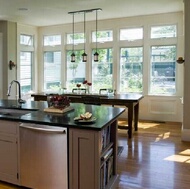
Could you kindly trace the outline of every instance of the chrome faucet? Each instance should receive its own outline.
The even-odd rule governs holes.
[[[11,89],[12,85],[14,82],[18,84],[19,95],[18,100],[19,103],[25,103],[26,101],[21,99],[21,88],[20,84],[17,80],[13,80],[10,84],[8,89],[7,96],[10,96]]]

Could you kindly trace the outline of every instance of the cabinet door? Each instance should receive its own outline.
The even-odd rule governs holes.
[[[99,182],[98,178],[99,178],[98,174],[99,168],[98,147],[98,145],[96,145],[96,137],[97,139],[95,132],[82,130],[73,129],[69,131],[69,177],[70,189],[75,189],[79,188],[84,189],[95,189],[99,188]]]
[[[17,176],[18,172],[18,166],[17,145],[18,147],[16,137],[3,135],[0,135],[0,180],[1,180],[15,184],[18,184],[18,180]]]

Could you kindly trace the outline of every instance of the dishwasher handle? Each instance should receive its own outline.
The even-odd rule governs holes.
[[[53,128],[53,125],[52,128],[46,128],[34,126],[33,127],[31,123],[31,125],[29,124],[20,124],[20,127],[23,128],[35,131],[42,132],[54,133],[61,134],[66,134],[66,129],[59,127],[61,128]]]

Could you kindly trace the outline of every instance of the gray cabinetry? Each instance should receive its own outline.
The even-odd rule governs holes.
[[[69,132],[69,189],[74,189],[78,188],[87,189],[110,189],[115,188],[118,179],[117,170],[117,121],[115,120],[100,131],[89,130],[75,129],[70,129]],[[108,165],[111,160],[113,162],[108,167]],[[112,171],[107,168],[110,167]]]
[[[18,135],[19,123],[17,122],[8,121],[0,120],[0,180],[8,182],[15,184],[19,184],[19,180],[18,176],[19,171],[18,170]]]

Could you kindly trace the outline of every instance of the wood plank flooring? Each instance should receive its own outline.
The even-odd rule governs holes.
[[[117,189],[190,189],[190,142],[181,142],[181,124],[173,123],[169,123],[139,122],[139,128],[138,132],[135,132],[132,139],[127,139],[127,130],[119,130],[118,139],[118,144],[124,146],[124,149],[118,159],[118,172],[120,175],[120,177]],[[24,189],[23,187],[19,187],[0,182],[0,189]]]
[[[181,142],[181,124],[171,123],[150,123],[141,122],[139,125],[139,131],[134,134],[132,139],[126,141],[126,131],[119,131],[119,145],[124,145],[124,149],[119,157],[118,162],[118,173],[120,174],[120,178],[119,183],[117,189],[190,189],[190,142]]]

